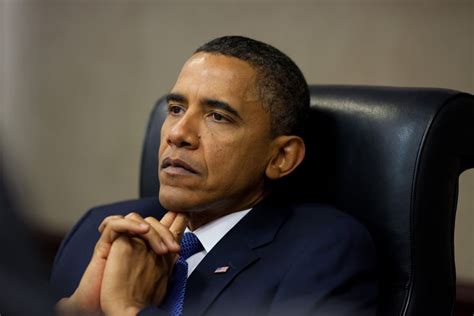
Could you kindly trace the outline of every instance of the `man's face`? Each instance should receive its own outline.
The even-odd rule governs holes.
[[[256,82],[256,73],[249,64],[236,58],[206,53],[197,53],[190,58],[183,67],[175,85],[168,97],[168,114],[161,130],[161,142],[159,153],[160,202],[166,208],[173,211],[198,212],[207,211],[218,213],[242,210],[251,206],[262,197],[266,166],[271,158],[272,143],[269,114],[264,110],[255,88]]]

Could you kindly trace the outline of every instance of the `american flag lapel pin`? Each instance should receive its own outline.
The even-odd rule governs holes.
[[[225,273],[229,270],[229,266],[221,266],[223,267],[219,267],[215,269],[214,273],[216,274],[220,274]]]

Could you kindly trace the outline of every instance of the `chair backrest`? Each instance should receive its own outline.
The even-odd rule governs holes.
[[[474,167],[474,97],[469,94],[446,89],[324,85],[312,85],[310,122],[307,137],[307,158],[295,173],[283,180],[278,187],[293,199],[321,201],[329,203],[351,214],[367,226],[375,242],[379,260],[380,295],[378,315],[448,315],[452,313],[455,295],[454,230],[458,177],[463,170]],[[141,165],[140,192],[141,197],[156,195],[159,186],[157,178],[157,152],[160,140],[160,129],[165,116],[165,100],[160,98],[152,112],[146,134]]]

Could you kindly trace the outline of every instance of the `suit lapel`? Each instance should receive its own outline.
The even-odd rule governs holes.
[[[204,259],[193,272],[188,280],[186,291],[184,306],[184,315],[202,315],[208,307],[222,291],[226,285],[234,279],[240,271],[258,259],[258,257],[245,245],[234,243],[235,247],[229,255],[226,244],[225,250],[220,247],[214,251],[214,248]],[[214,273],[215,269],[224,266],[229,267],[226,273],[218,274]],[[227,242],[229,247],[232,243]]]
[[[255,249],[272,242],[278,230],[285,220],[289,213],[289,208],[273,205],[268,201],[254,207],[237,225],[230,230],[206,256],[193,272],[189,278],[187,284],[184,306],[184,315],[202,315],[209,307],[224,289],[242,270],[258,261],[259,257]],[[220,267],[229,267],[225,273],[215,273],[215,270]]]

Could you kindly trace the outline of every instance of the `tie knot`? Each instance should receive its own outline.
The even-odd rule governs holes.
[[[201,251],[204,249],[201,243],[194,233],[187,232],[184,235],[181,242],[181,247],[180,256],[184,258],[184,260],[188,259],[188,258],[196,253]]]

